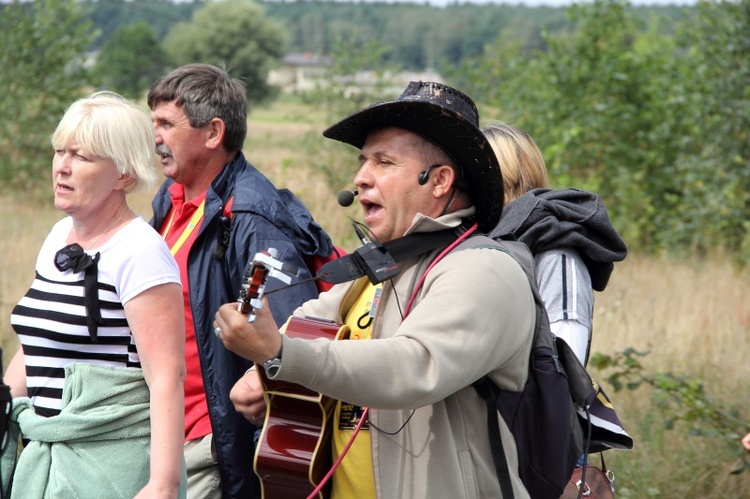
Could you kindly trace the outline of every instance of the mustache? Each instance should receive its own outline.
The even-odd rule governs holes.
[[[165,157],[172,157],[173,155],[171,150],[167,145],[162,143],[155,146],[155,153],[160,156]]]

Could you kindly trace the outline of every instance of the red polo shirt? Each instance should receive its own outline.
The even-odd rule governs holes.
[[[169,189],[173,206],[160,230],[179,267],[183,290],[186,341],[185,356],[187,374],[184,385],[185,397],[185,442],[200,438],[212,432],[208,411],[195,334],[193,317],[190,305],[190,295],[188,273],[188,255],[200,229],[203,219],[202,213],[206,192],[186,203],[184,196],[184,187],[180,184],[175,183]]]

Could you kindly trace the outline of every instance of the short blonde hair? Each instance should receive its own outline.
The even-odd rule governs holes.
[[[77,100],[69,107],[57,127],[51,138],[51,144],[55,150],[63,148],[75,142],[87,153],[112,160],[119,174],[132,178],[132,182],[126,187],[126,192],[132,192],[154,186],[158,180],[156,169],[155,138],[153,126],[148,115],[137,106],[116,93],[110,92],[98,92],[88,97]]]
[[[504,205],[532,189],[537,188],[545,188],[548,184],[548,176],[543,155],[534,141],[528,133],[521,129],[502,122],[495,122],[485,126],[482,130],[490,143],[498,159],[502,173],[504,189]]]

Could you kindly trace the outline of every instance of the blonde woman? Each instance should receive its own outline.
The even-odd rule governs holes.
[[[552,332],[569,344],[583,365],[587,363],[591,337],[594,300],[593,290],[603,291],[613,269],[613,262],[623,260],[627,253],[625,244],[612,225],[602,201],[595,194],[575,189],[547,190],[548,176],[543,155],[530,135],[521,129],[506,123],[496,122],[482,128],[498,159],[503,177],[505,204],[500,222],[490,236],[516,239],[527,244],[535,258],[538,286],[548,312]]]
[[[98,93],[70,105],[53,135],[52,183],[55,207],[67,216],[54,225],[38,254],[33,282],[12,312],[11,323],[22,344],[5,373],[13,396],[12,427],[28,441],[20,455],[12,482],[12,497],[153,498],[184,497],[183,441],[184,320],[179,270],[160,235],[128,208],[127,194],[156,182],[153,125],[140,108],[113,93]],[[15,451],[9,450],[2,459],[15,457]]]

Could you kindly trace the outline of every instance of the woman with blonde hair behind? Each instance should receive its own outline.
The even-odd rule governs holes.
[[[521,129],[502,122],[495,122],[483,129],[502,167],[505,205],[529,191],[536,188],[545,188],[548,184],[548,177],[545,162],[542,154],[538,147],[528,133]]]
[[[3,497],[41,499],[46,497],[113,498],[184,498],[183,433],[184,327],[182,294],[178,267],[160,235],[128,207],[126,194],[156,182],[153,127],[146,113],[117,94],[101,92],[72,103],[53,133],[52,183],[55,207],[67,215],[53,226],[39,252],[30,289],[12,311],[11,323],[22,344],[7,369],[5,380],[11,388],[12,401],[9,447],[3,455]],[[18,436],[22,434],[27,442],[16,463]]]
[[[571,188],[556,190],[547,189],[548,175],[542,153],[529,134],[509,124],[497,122],[482,128],[498,158],[503,177],[504,193],[504,206],[500,221],[490,234],[492,238],[518,240],[526,244],[534,257],[538,289],[547,310],[552,333],[569,345],[583,366],[587,364],[591,339],[594,299],[594,290],[601,291],[606,287],[615,262],[623,260],[627,253],[626,245],[612,225],[601,199],[592,193]],[[589,420],[600,436],[606,435],[611,439],[603,447],[628,449],[633,447],[633,440],[622,427],[606,395],[602,391],[589,409],[591,413],[580,414]],[[588,452],[584,451],[577,464],[579,468],[586,465]],[[602,398],[607,400],[609,408],[603,411]],[[575,472],[570,483],[575,485],[577,481]],[[592,449],[587,441],[584,448]]]
[[[523,130],[506,123],[496,122],[482,128],[499,160],[503,177],[505,204],[500,222],[491,233],[490,237],[515,239],[525,243],[534,255],[539,290],[548,312],[552,332],[569,344],[583,365],[587,363],[591,337],[594,300],[593,291],[604,290],[614,266],[613,262],[623,260],[627,253],[625,244],[612,225],[601,199],[593,193],[570,188],[559,190],[547,190],[548,177],[545,162],[541,152],[531,136]]]

